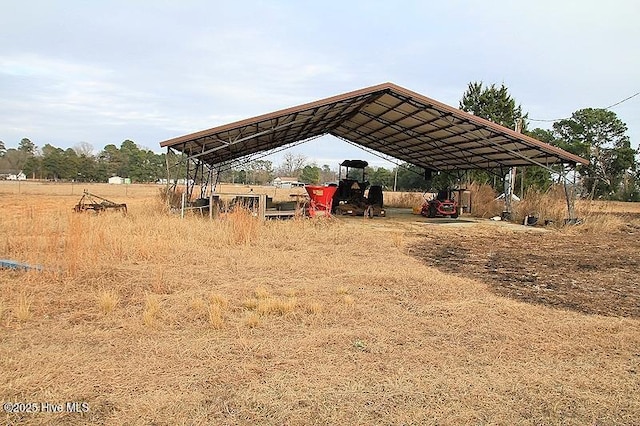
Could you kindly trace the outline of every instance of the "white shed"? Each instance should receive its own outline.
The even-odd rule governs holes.
[[[21,171],[17,174],[9,174],[6,179],[9,180],[17,180],[19,181],[26,180],[26,175]]]
[[[125,179],[121,177],[117,176],[113,176],[108,179],[108,183],[111,184],[123,184],[125,183]]]

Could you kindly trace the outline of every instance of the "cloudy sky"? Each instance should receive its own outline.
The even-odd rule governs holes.
[[[388,81],[456,107],[470,80],[504,85],[534,120],[563,118],[583,107],[605,107],[640,91],[640,2],[634,0],[440,1],[251,1],[131,0],[121,1],[41,0],[0,0],[0,141],[13,148],[26,136],[40,147],[47,143],[66,149],[87,141],[98,151],[108,144],[129,140],[160,153],[159,143],[169,138]],[[334,138],[323,138],[292,149],[321,164],[335,164],[344,158],[372,158]],[[634,147],[640,140],[640,95],[612,109],[627,124]],[[548,122],[531,122],[531,127],[550,127]]]

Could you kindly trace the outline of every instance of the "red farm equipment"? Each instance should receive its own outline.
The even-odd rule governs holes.
[[[455,218],[459,217],[460,207],[459,203],[454,194],[457,192],[460,194],[460,190],[445,189],[440,191],[433,197],[428,199],[426,195],[428,193],[423,194],[425,201],[422,206],[420,214],[425,217],[431,218],[440,217],[448,217]]]
[[[326,186],[306,185],[305,188],[310,198],[308,210],[308,214],[310,217],[325,216],[330,216],[332,210],[333,198],[337,188],[336,186]]]

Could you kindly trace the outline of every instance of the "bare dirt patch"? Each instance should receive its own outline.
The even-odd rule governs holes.
[[[485,227],[467,231],[432,227],[411,250],[414,254],[439,270],[474,279],[487,283],[495,293],[515,299],[592,314],[640,318],[640,230],[629,226],[621,230],[596,234],[575,232],[520,232],[492,227]]]

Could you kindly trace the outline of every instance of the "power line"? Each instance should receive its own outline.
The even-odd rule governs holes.
[[[640,92],[638,92],[617,102],[602,109],[610,109],[623,103],[639,95],[640,95]],[[564,117],[566,118],[548,119],[536,119],[528,118],[528,121],[543,122],[552,122],[570,119],[572,117]]]
[[[603,109],[609,109],[620,104],[629,100],[638,95],[640,95],[640,92],[638,92],[624,99],[609,106]]]

